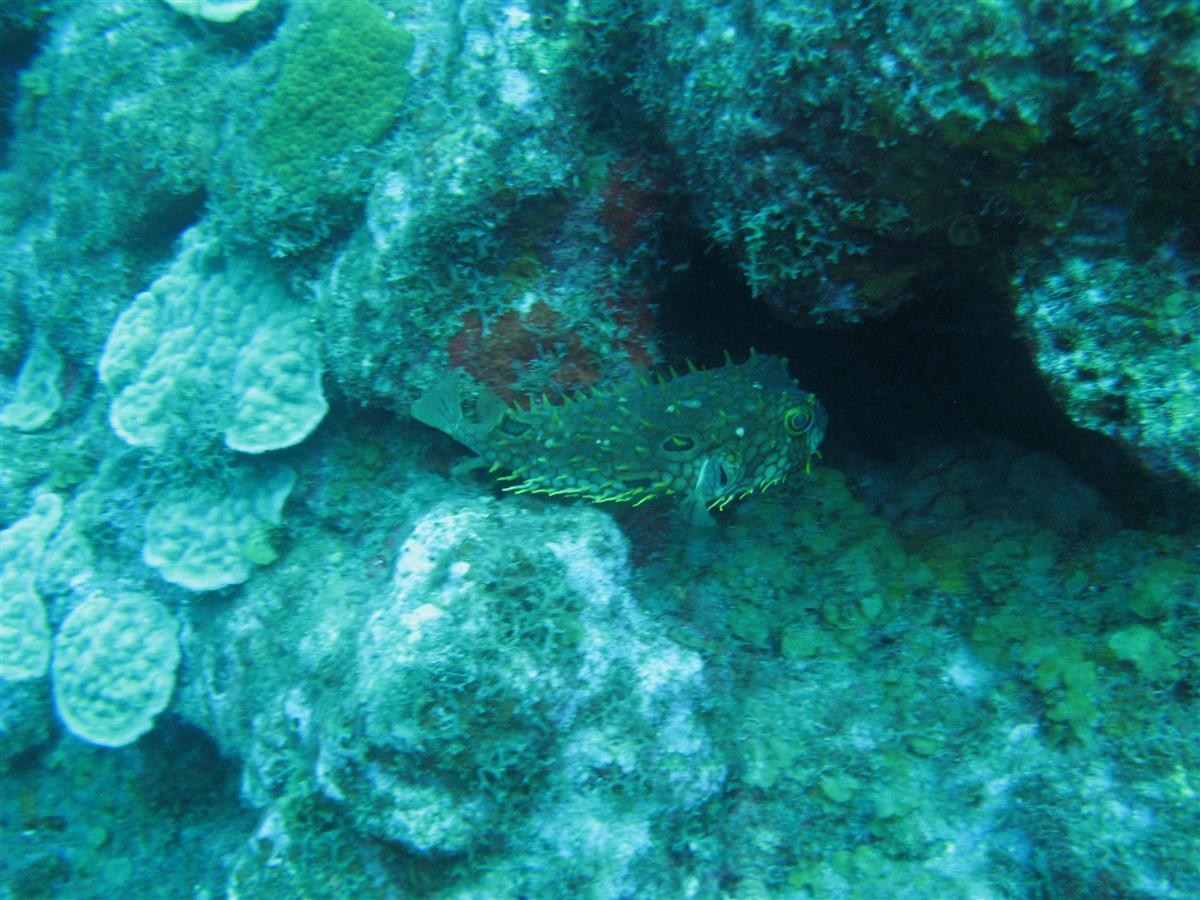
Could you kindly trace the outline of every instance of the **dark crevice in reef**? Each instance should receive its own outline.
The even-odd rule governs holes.
[[[178,194],[168,198],[162,206],[132,229],[126,240],[127,245],[152,258],[169,257],[182,233],[200,221],[204,215],[207,201],[207,193],[203,188],[183,194]]]
[[[699,365],[719,365],[727,349],[739,362],[751,348],[788,357],[792,375],[826,402],[831,418],[825,453],[833,466],[839,455],[858,453],[886,464],[900,460],[914,448],[952,442],[969,435],[991,435],[1058,457],[1105,496],[1129,525],[1170,512],[1173,518],[1195,521],[1200,507],[1196,497],[1147,473],[1110,438],[1076,426],[1053,400],[1017,331],[1009,300],[966,273],[954,284],[934,289],[892,318],[840,329],[798,330],[773,318],[763,303],[750,296],[734,261],[697,238],[688,254],[689,266],[673,275],[663,293],[660,311],[667,356],[673,363],[688,355]]]
[[[17,8],[0,10],[0,167],[7,166],[10,141],[14,132],[13,113],[17,101],[20,73],[27,68],[39,49],[47,33],[45,21],[32,7],[26,10]]]
[[[155,810],[178,819],[191,818],[223,812],[233,815],[247,815],[240,802],[238,792],[240,765],[222,756],[214,740],[204,731],[168,713],[162,717],[155,728],[140,741],[142,773],[142,801]]]

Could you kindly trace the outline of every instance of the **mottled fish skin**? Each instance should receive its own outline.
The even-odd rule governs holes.
[[[556,405],[543,398],[526,409],[506,406],[486,389],[456,377],[435,386],[412,405],[413,417],[446,432],[480,454],[479,464],[508,472],[499,480],[512,482],[506,491],[580,497],[595,502],[629,502],[637,505],[660,496],[680,496],[695,523],[710,521],[706,511],[783,481],[791,471],[808,466],[823,437],[828,418],[821,402],[789,377],[783,358],[753,353],[745,363],[704,370],[691,369],[687,374],[641,381],[610,390],[589,392]]]

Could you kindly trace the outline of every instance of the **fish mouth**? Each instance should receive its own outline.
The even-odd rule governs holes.
[[[737,494],[737,488],[742,472],[741,464],[735,459],[719,453],[704,458],[694,480],[690,497],[708,509],[722,508]]]

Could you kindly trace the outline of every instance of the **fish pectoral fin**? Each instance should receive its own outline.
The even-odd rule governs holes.
[[[449,473],[452,477],[461,477],[486,465],[485,460],[480,457],[471,457],[457,463],[450,468]]]
[[[503,401],[485,387],[453,373],[432,386],[411,405],[410,414],[420,422],[442,431],[474,451],[478,452],[487,435],[497,426],[507,409]]]
[[[475,398],[475,424],[480,434],[485,435],[492,431],[498,424],[508,410],[507,405],[491,391],[479,384],[477,394]]]
[[[459,433],[464,421],[462,402],[463,396],[461,383],[458,378],[451,376],[436,383],[418,398],[410,407],[410,414],[419,421],[461,440]]]

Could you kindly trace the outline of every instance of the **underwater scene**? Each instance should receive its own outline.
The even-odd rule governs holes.
[[[190,900],[767,900],[1187,900],[1200,897],[1200,1],[1164,0],[1,0],[0,26],[0,900],[159,898]]]

